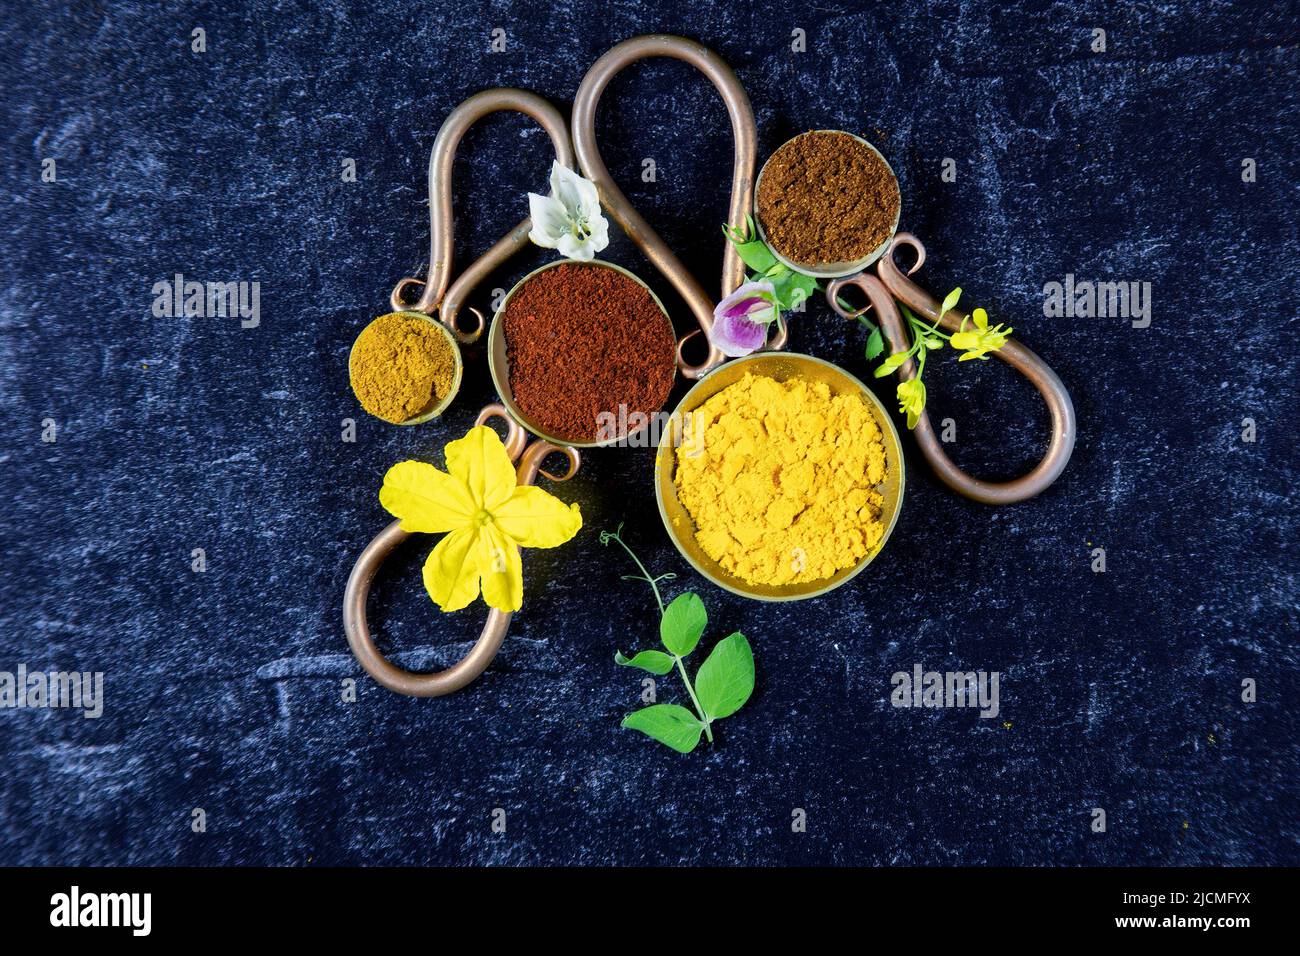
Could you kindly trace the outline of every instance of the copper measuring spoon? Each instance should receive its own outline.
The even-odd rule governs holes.
[[[973,477],[957,467],[945,453],[925,410],[920,414],[914,433],[921,451],[938,477],[951,489],[972,500],[998,506],[1027,500],[1045,490],[1060,476],[1069,461],[1076,438],[1076,419],[1071,397],[1057,374],[1036,354],[1012,338],[992,354],[1022,373],[1042,395],[1051,415],[1052,434],[1045,455],[1031,471],[1008,482],[991,482]],[[912,346],[895,300],[932,322],[940,318],[941,301],[900,273],[892,257],[899,245],[911,246],[918,258],[907,274],[915,273],[925,261],[925,248],[915,236],[905,232],[896,235],[876,264],[876,276],[866,271],[830,282],[825,297],[837,314],[853,319],[872,307],[892,352],[906,351]],[[843,307],[838,300],[842,290],[853,285],[866,294],[869,304],[857,312]],[[967,314],[953,310],[944,314],[939,325],[951,332],[957,332]],[[911,358],[896,370],[900,382],[914,377],[916,365]]]
[[[972,477],[955,465],[943,450],[925,411],[921,412],[914,434],[923,454],[939,478],[953,490],[973,500],[989,504],[1019,503],[1042,492],[1060,476],[1072,453],[1076,435],[1076,419],[1071,397],[1059,377],[1040,357],[1012,338],[992,354],[1021,372],[1043,396],[1051,415],[1052,433],[1047,450],[1037,466],[1023,476],[1007,482],[991,482]],[[912,346],[896,302],[904,304],[933,323],[940,317],[941,302],[901,273],[893,261],[894,251],[901,245],[910,246],[918,258],[907,274],[913,274],[925,263],[925,247],[913,234],[897,231],[902,207],[893,222],[891,236],[866,257],[854,263],[835,263],[819,268],[790,263],[773,250],[778,259],[795,270],[830,280],[825,293],[828,303],[839,315],[853,320],[874,308],[884,336],[893,352],[905,352]],[[851,285],[866,293],[869,305],[856,311],[840,303],[840,294]],[[967,314],[949,310],[939,323],[950,332],[958,331]],[[837,130],[815,131],[849,136],[874,152],[897,180],[888,162],[871,143],[853,134]],[[916,373],[916,363],[910,358],[896,372],[900,381],[910,380]],[[764,226],[755,205],[755,218],[761,235]]]
[[[558,162],[573,169],[574,155],[565,118],[552,104],[534,93],[514,88],[494,88],[472,95],[447,115],[431,149],[428,171],[428,188],[430,219],[430,253],[426,278],[402,278],[391,292],[390,303],[395,311],[415,311],[431,316],[437,311],[439,320],[464,344],[474,343],[482,334],[487,323],[482,313],[471,307],[478,320],[475,328],[461,331],[456,322],[468,294],[491,272],[529,244],[531,219],[526,217],[451,282],[454,236],[452,194],[452,176],[455,153],[464,135],[475,122],[494,111],[513,110],[535,119],[548,134]],[[415,285],[423,290],[416,301],[408,302],[405,293]]]
[[[674,361],[684,378],[696,380],[720,365],[727,358],[710,341],[704,362],[695,366],[685,359],[683,349],[693,337],[710,332],[715,303],[651,226],[638,213],[613,180],[600,155],[595,132],[595,119],[600,97],[613,77],[636,60],[664,56],[685,61],[703,72],[721,94],[731,121],[734,143],[729,222],[742,229],[753,201],[757,133],[753,113],[747,96],[734,71],[717,54],[693,40],[669,35],[645,35],[619,43],[598,59],[584,77],[575,96],[572,123],[574,147],[582,173],[596,185],[602,207],[680,294],[695,318],[699,328],[677,339]],[[531,422],[514,399],[509,378],[509,357],[499,317],[489,334],[489,355],[494,386],[504,405],[530,432],[554,444],[589,447],[619,443],[648,427],[649,422],[599,441],[573,441],[549,434]],[[724,254],[721,288],[724,297],[744,282],[744,264],[729,242]],[[788,338],[783,318],[777,318],[777,327],[764,350],[783,349]],[[536,274],[556,264],[552,262],[520,280],[500,304],[498,317],[518,290]],[[595,264],[619,270],[644,286],[639,277],[611,263],[595,260]],[[669,322],[662,304],[651,290],[654,299]]]
[[[482,334],[486,321],[478,309],[470,308],[477,318],[477,327],[462,331],[456,323],[465,298],[480,281],[527,244],[532,221],[526,217],[452,282],[454,232],[452,198],[452,175],[455,153],[463,136],[474,123],[491,112],[515,110],[536,119],[550,137],[558,161],[572,169],[573,154],[565,119],[553,105],[535,94],[520,89],[494,88],[472,95],[450,112],[440,129],[430,153],[428,180],[430,219],[430,258],[426,279],[406,278],[399,281],[389,297],[392,310],[404,316],[433,323],[447,339],[453,355],[453,379],[447,393],[434,405],[396,425],[418,425],[441,415],[454,399],[461,383],[464,367],[459,345],[474,343]],[[413,286],[423,287],[418,300],[408,303],[405,292]],[[349,357],[350,376],[355,345]]]
[[[452,282],[453,242],[452,171],[456,150],[467,129],[484,116],[500,110],[515,110],[533,118],[547,131],[558,161],[572,169],[574,160],[566,123],[560,111],[537,95],[520,89],[498,88],[476,93],[450,112],[439,131],[431,151],[428,172],[430,216],[430,259],[426,279],[402,278],[389,297],[394,310],[435,322],[459,343],[469,344],[480,338],[485,326],[484,315],[471,307],[478,320],[476,328],[460,330],[456,320],[467,296],[485,276],[527,245],[532,221],[526,217]],[[394,520],[368,544],[355,563],[345,588],[343,612],[345,630],[354,656],[370,676],[390,690],[412,696],[437,697],[459,690],[477,678],[494,658],[510,625],[511,614],[492,609],[473,648],[460,662],[441,672],[424,674],[407,671],[391,663],[379,651],[369,631],[365,610],[370,587],[385,559],[410,535]],[[539,473],[555,481],[569,480],[581,464],[578,451],[539,441],[528,444],[528,433],[497,403],[481,410],[476,426],[497,418],[504,420],[508,432],[504,444],[511,461],[518,461],[517,480],[520,485],[532,484]],[[566,455],[570,468],[563,476],[541,470],[542,460],[554,450]],[[418,300],[409,303],[404,294],[413,286],[423,287]]]
[[[573,141],[582,173],[596,184],[603,207],[657,269],[673,285],[695,317],[699,327],[678,340],[677,365],[684,377],[697,380],[724,362],[726,357],[709,341],[705,361],[695,366],[684,359],[683,348],[691,338],[711,331],[715,303],[648,222],[635,209],[610,176],[596,143],[595,120],[600,97],[613,77],[635,61],[656,57],[669,57],[687,62],[703,73],[721,94],[731,121],[734,145],[732,184],[728,220],[732,227],[743,231],[753,200],[757,146],[756,124],[750,102],[734,71],[720,56],[698,42],[678,36],[653,33],[623,41],[602,55],[587,72],[575,96],[572,119]],[[744,265],[732,244],[727,242],[723,258],[721,291],[724,298],[744,282]],[[777,329],[764,348],[768,350],[784,349],[788,335],[782,318],[776,318]]]
[[[452,693],[468,685],[482,673],[497,654],[510,624],[512,613],[491,609],[475,644],[457,664],[437,673],[416,673],[400,668],[384,657],[373,640],[367,622],[366,605],[371,585],[382,564],[395,549],[410,536],[396,519],[374,538],[361,553],[350,574],[344,593],[343,614],[345,630],[352,652],[365,671],[381,685],[395,692],[417,697],[437,697]],[[516,477],[519,485],[532,485],[539,474],[557,482],[568,481],[580,467],[580,455],[576,449],[558,446],[539,439],[529,444],[529,436],[500,404],[490,404],[479,413],[475,425],[483,425],[495,418],[504,421],[507,431],[504,446],[512,462],[517,461]],[[541,469],[543,459],[553,452],[559,452],[567,458],[570,467],[562,476]]]

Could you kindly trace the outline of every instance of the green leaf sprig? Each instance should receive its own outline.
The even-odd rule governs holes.
[[[719,641],[697,672],[693,685],[683,662],[697,647],[707,624],[707,614],[701,598],[693,592],[682,593],[665,607],[659,588],[660,581],[676,579],[672,572],[651,577],[643,564],[621,537],[622,524],[615,532],[601,532],[600,541],[603,546],[616,541],[629,555],[642,573],[623,576],[625,580],[644,580],[651,586],[660,612],[660,638],[667,653],[656,649],[637,652],[630,658],[617,651],[614,659],[619,665],[633,667],[661,676],[676,668],[685,686],[694,710],[676,704],[656,703],[629,714],[622,721],[621,727],[637,730],[681,753],[690,753],[698,744],[702,734],[713,744],[712,723],[732,715],[746,703],[754,690],[755,676],[752,650],[743,633],[736,632]]]
[[[747,277],[747,281],[767,280],[772,282],[776,293],[777,307],[782,311],[790,311],[809,298],[813,291],[821,290],[822,286],[815,277],[796,272],[778,261],[768,245],[759,239],[752,215],[747,217],[745,232],[735,230],[727,224],[722,225],[724,233],[736,248],[741,259],[753,272]],[[853,317],[870,331],[867,347],[867,360],[877,357],[884,350],[884,342],[879,328],[864,315],[858,314]],[[848,312],[854,309],[839,298],[839,302]]]
[[[784,312],[796,309],[821,287],[815,278],[795,271],[778,261],[768,246],[758,236],[752,216],[747,216],[744,233],[724,223],[722,228],[725,236],[735,246],[739,256],[752,272],[746,281],[769,281],[773,284],[777,309]]]
[[[1013,330],[999,325],[989,327],[987,312],[982,308],[977,308],[967,317],[963,319],[958,332],[948,334],[939,329],[940,319],[955,307],[963,292],[958,286],[944,299],[938,317],[930,325],[918,317],[901,301],[899,307],[908,324],[912,345],[908,350],[890,354],[874,371],[874,377],[881,378],[891,374],[909,359],[915,357],[917,364],[913,377],[898,384],[896,391],[902,413],[906,414],[908,429],[914,429],[926,404],[926,388],[922,378],[928,353],[942,349],[946,341],[952,349],[965,350],[958,361],[977,359],[987,360],[988,354],[1004,345]],[[871,329],[865,349],[866,360],[871,361],[883,354],[885,344],[881,329],[858,315],[857,319]],[[838,303],[847,310],[853,309],[842,298]],[[967,331],[967,322],[973,322],[973,327]]]

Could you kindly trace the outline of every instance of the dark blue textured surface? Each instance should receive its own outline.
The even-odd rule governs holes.
[[[1296,291],[1300,19],[1294,5],[933,3],[879,8],[701,5],[673,14],[634,3],[574,2],[542,7],[385,2],[370,4],[9,4],[0,21],[4,186],[0,206],[0,496],[0,666],[105,671],[107,712],[96,722],[65,711],[0,711],[0,863],[1300,863],[1297,790]],[[1079,444],[1066,476],[1040,500],[996,511],[944,491],[909,444],[907,505],[886,554],[849,586],[817,601],[774,607],[735,599],[687,573],[653,511],[649,450],[593,452],[561,496],[580,500],[587,525],[569,547],[525,554],[526,602],[498,660],[470,690],[438,701],[402,699],[361,678],[355,704],[340,699],[343,679],[361,676],[341,633],[339,600],[354,555],[388,521],[375,496],[385,468],[404,457],[435,457],[492,394],[481,355],[470,359],[462,399],[441,424],[396,430],[361,415],[346,385],[346,350],[398,278],[424,269],[426,153],[447,110],[480,87],[519,84],[566,107],[588,65],[615,41],[651,30],[686,33],[717,49],[738,71],[755,105],[762,156],[806,127],[845,127],[873,138],[898,170],[905,222],[930,248],[923,281],[939,293],[958,283],[1059,370],[1079,410]],[[619,76],[601,107],[601,138],[608,167],[666,239],[715,291],[731,137],[715,91],[683,64],[655,61]],[[647,563],[704,595],[714,637],[742,627],[756,648],[759,691],[707,749],[682,757],[617,727],[641,686],[611,655],[653,641],[649,595],[595,538],[621,521]],[[927,371],[934,415],[958,420],[957,463],[980,475],[1010,478],[1038,458],[1047,418],[1033,390],[1000,362],[959,366],[943,355]],[[520,218],[548,168],[542,134],[521,118],[496,116],[469,133],[456,174],[462,262]],[[370,606],[384,648],[409,666],[444,666],[461,656],[481,623],[481,606],[442,621],[418,584],[426,537],[390,565]],[[1001,671],[1001,717],[890,708],[890,674],[914,665]],[[1042,286],[1065,276],[1153,283],[1153,323],[1042,318]],[[194,279],[260,281],[262,323],[152,317],[153,284],[179,271]],[[793,344],[865,375],[861,336],[819,305],[794,323]],[[681,303],[621,236],[605,255],[646,275],[686,330]],[[490,284],[503,287],[550,255],[534,250]],[[1092,807],[1107,809],[1108,833],[1090,832]],[[1089,570],[1093,546],[1107,548],[1107,573]],[[656,159],[658,182],[639,182],[642,157]],[[488,52],[492,28],[507,30],[507,52]],[[206,29],[208,53],[190,52],[192,27]],[[58,183],[39,181],[43,158],[57,159]],[[1108,52],[1089,51],[1094,26],[1107,29]],[[1258,422],[1258,443],[1239,440],[1243,417]],[[940,181],[942,157],[956,158],[958,181]],[[794,27],[807,30],[808,52],[789,51]],[[356,443],[339,440],[345,417],[359,420]],[[1258,161],[1258,182],[1242,183],[1242,158]],[[40,441],[45,417],[59,423],[57,444]],[[356,158],[357,183],[340,181],[343,158]],[[792,809],[806,809],[807,833],[791,833]],[[1246,677],[1259,683],[1258,703],[1240,701]],[[189,570],[196,547],[207,549],[207,573]],[[194,807],[207,811],[207,833],[191,832]],[[504,835],[490,829],[495,807],[508,813]]]

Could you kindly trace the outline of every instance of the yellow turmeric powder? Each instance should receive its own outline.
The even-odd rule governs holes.
[[[404,422],[430,409],[445,397],[453,384],[455,373],[454,347],[443,333],[429,321],[400,313],[390,313],[375,319],[364,329],[355,342],[350,361],[350,379],[353,390],[364,409],[372,415],[392,423]]]
[[[868,405],[857,395],[834,395],[826,384],[796,380],[782,382],[748,372],[740,379],[701,404],[696,441],[677,448],[676,482],[678,498],[693,519],[699,545],[726,570],[750,584],[776,585],[817,581],[854,565],[880,545],[885,529],[881,518],[883,498],[877,489],[887,474],[883,436]]]

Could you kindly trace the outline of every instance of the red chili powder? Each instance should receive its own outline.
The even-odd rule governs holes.
[[[568,442],[588,442],[596,440],[602,412],[620,416],[620,406],[626,406],[626,415],[657,412],[664,406],[674,382],[676,342],[670,322],[648,290],[637,281],[612,268],[590,263],[566,262],[535,274],[514,293],[501,316],[509,366],[509,381],[515,403],[530,423],[541,431]]]

